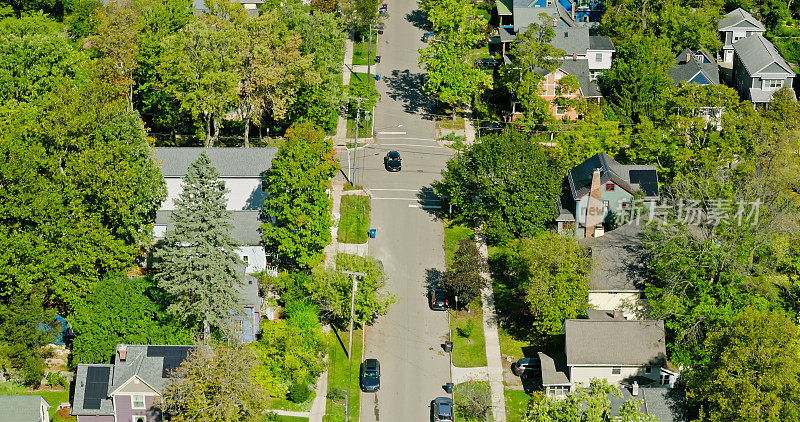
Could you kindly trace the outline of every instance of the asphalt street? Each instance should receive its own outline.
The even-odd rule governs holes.
[[[388,278],[388,290],[398,299],[387,314],[366,330],[365,358],[378,358],[382,366],[381,389],[378,393],[361,394],[361,421],[403,422],[430,420],[430,403],[435,397],[447,395],[442,388],[450,380],[449,357],[441,348],[448,334],[447,313],[432,311],[428,308],[426,294],[429,283],[433,282],[444,272],[443,225],[434,215],[439,202],[430,190],[431,183],[439,178],[451,151],[435,142],[435,127],[431,115],[434,103],[422,90],[422,73],[418,63],[418,49],[424,46],[421,40],[424,31],[421,26],[422,19],[415,0],[396,0],[389,3],[389,15],[384,24],[385,30],[378,42],[378,54],[382,57],[377,72],[382,75],[376,86],[382,98],[376,107],[374,119],[376,141],[358,151],[360,163],[357,182],[372,193],[372,227],[377,229],[377,237],[370,242],[370,254],[382,261]],[[383,168],[383,156],[390,150],[399,151],[402,157],[402,172],[390,173]]]

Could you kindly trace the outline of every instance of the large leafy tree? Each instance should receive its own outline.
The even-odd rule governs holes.
[[[99,283],[85,299],[75,306],[74,314],[67,319],[75,334],[72,344],[71,353],[72,363],[105,363],[113,355],[115,346],[120,343],[137,344],[188,344],[191,340],[191,336],[163,311],[162,304],[158,302],[163,294],[146,278],[130,278],[122,276],[111,276]]]
[[[96,52],[97,57],[92,63],[95,72],[95,76],[110,86],[117,88],[119,95],[128,102],[129,110],[133,110],[133,93],[134,81],[133,76],[138,63],[139,46],[136,35],[140,30],[140,10],[127,4],[112,3],[104,7],[98,8],[95,13],[97,35],[89,38],[88,43]]]
[[[800,411],[796,405],[800,399],[800,334],[796,325],[783,313],[747,308],[729,323],[714,328],[703,345],[711,359],[692,369],[688,387],[691,398],[701,405],[701,421],[749,420],[770,421],[797,420],[800,416]]]
[[[453,205],[455,213],[469,220],[484,224],[488,242],[497,243],[516,237],[530,236],[542,231],[555,216],[555,204],[561,188],[561,175],[536,140],[516,131],[508,130],[501,134],[484,137],[481,142],[471,146],[463,153],[455,156],[448,161],[442,180],[435,185],[435,191]]]
[[[488,268],[484,259],[480,254],[474,241],[469,238],[462,238],[459,242],[457,251],[453,257],[453,261],[444,278],[441,283],[440,287],[452,297],[457,297],[462,305],[470,305],[474,299],[480,295],[482,289],[488,286],[488,279],[484,278],[483,274]]]
[[[534,398],[531,402],[524,418],[523,422],[565,422],[576,421],[599,422],[611,420],[626,422],[657,422],[658,418],[644,414],[639,410],[640,400],[628,399],[617,409],[616,414],[612,414],[611,408],[611,397],[620,398],[622,393],[614,386],[610,385],[607,381],[593,379],[587,389],[579,389],[569,392],[565,398],[552,398],[541,395]]]
[[[501,257],[505,274],[501,276],[511,281],[506,283],[516,291],[516,295],[524,297],[528,308],[533,337],[542,337],[559,332],[565,319],[576,318],[584,315],[589,307],[588,300],[588,276],[591,265],[587,252],[580,247],[574,238],[565,237],[551,232],[547,232],[535,237],[513,240],[504,251]]]
[[[202,321],[204,341],[209,341],[211,327],[221,328],[224,324],[238,309],[238,296],[237,287],[241,280],[243,263],[235,252],[238,243],[231,235],[230,211],[226,210],[227,200],[224,196],[228,191],[219,179],[219,175],[206,154],[202,153],[190,166],[183,180],[183,191],[175,201],[176,209],[170,214],[175,228],[167,231],[163,242],[156,251],[159,273],[155,276],[159,286],[165,290],[170,304],[167,310],[183,320]]]
[[[311,269],[322,261],[324,248],[331,240],[330,228],[331,224],[331,202],[326,192],[329,187],[330,181],[338,168],[338,164],[333,154],[332,144],[319,127],[308,122],[298,124],[289,129],[286,134],[286,141],[280,148],[266,179],[267,197],[263,210],[273,220],[261,226],[266,246],[278,253],[283,264],[291,268]]]
[[[254,381],[252,375],[258,363],[256,353],[249,347],[232,344],[216,344],[212,347],[199,346],[189,356],[170,376],[158,403],[171,421],[188,421],[243,422],[261,419],[267,407],[266,396],[260,385]]]

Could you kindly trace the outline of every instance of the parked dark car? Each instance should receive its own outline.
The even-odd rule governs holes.
[[[432,422],[438,422],[453,421],[453,403],[451,399],[446,397],[438,397],[431,402],[432,414]]]
[[[430,288],[428,294],[429,306],[431,310],[444,311],[449,307],[449,301],[446,294],[442,291],[436,288]]]
[[[513,373],[518,376],[524,376],[533,375],[541,372],[541,365],[540,361],[537,356],[536,358],[522,358],[513,364],[511,368]]]
[[[386,170],[392,172],[396,172],[401,170],[401,162],[402,160],[398,151],[389,151],[384,158],[384,163]]]
[[[361,364],[360,375],[360,387],[363,392],[377,392],[380,388],[380,365],[378,359],[367,359]]]

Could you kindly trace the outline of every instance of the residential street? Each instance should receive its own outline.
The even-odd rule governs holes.
[[[378,237],[370,242],[370,253],[383,262],[388,279],[388,290],[398,298],[387,315],[367,329],[365,358],[379,358],[382,370],[381,389],[378,393],[361,394],[361,421],[424,421],[430,418],[429,402],[437,396],[446,396],[442,386],[450,381],[449,356],[441,350],[448,332],[447,313],[428,310],[426,294],[427,284],[444,271],[443,226],[430,212],[438,204],[427,189],[438,177],[452,151],[442,147],[434,140],[434,123],[430,116],[432,102],[422,91],[422,74],[417,61],[417,49],[424,46],[420,39],[424,31],[409,21],[419,16],[415,0],[400,0],[388,4],[390,17],[384,22],[385,34],[379,39],[378,54],[383,57],[376,71],[383,76],[376,86],[382,98],[375,111],[376,142],[358,152],[363,165],[358,182],[372,193],[372,222]],[[403,159],[401,172],[389,173],[383,168],[383,157],[390,149],[399,151]]]

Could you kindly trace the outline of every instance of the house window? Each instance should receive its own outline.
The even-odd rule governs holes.
[[[590,16],[587,15],[583,16],[583,22],[589,22],[589,17]]]
[[[645,373],[647,374],[651,374],[652,372],[652,367],[650,366],[646,366],[645,369]]]
[[[745,37],[741,36],[734,36],[733,38],[733,42],[735,42]]]
[[[132,418],[132,422],[147,422],[146,417],[144,416],[133,416]]]
[[[659,383],[662,385],[668,385],[670,382],[671,377],[670,375],[665,373],[661,373],[659,379]]]
[[[566,396],[566,393],[570,392],[569,391],[569,386],[549,386],[548,389],[551,396],[561,397]]]
[[[245,255],[242,258],[243,261],[246,266],[249,265],[249,256]]]
[[[563,105],[556,105],[556,115],[563,115],[565,114],[567,110],[567,106]]]
[[[145,400],[144,395],[133,395],[131,399],[132,401],[132,409],[144,409],[145,407]]]
[[[612,375],[620,375],[621,373],[621,368],[619,367],[613,367],[612,370]]]
[[[606,191],[614,191],[615,189],[615,184],[613,183],[606,183],[606,187],[605,185]]]
[[[603,57],[602,53],[596,53],[595,56],[595,62],[602,62]]]
[[[603,203],[603,213],[604,215],[608,213],[610,207],[610,203],[608,200],[604,200]]]
[[[762,89],[767,90],[779,89],[783,86],[784,80],[780,79],[764,79],[762,82]]]

